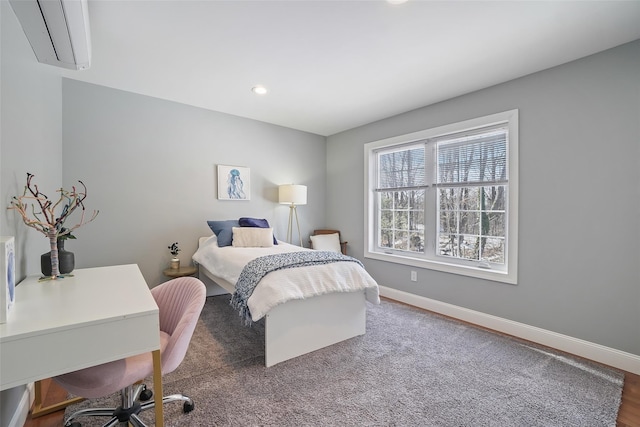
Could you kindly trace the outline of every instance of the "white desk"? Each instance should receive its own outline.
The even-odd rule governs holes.
[[[74,270],[71,277],[50,281],[38,282],[39,276],[30,276],[16,286],[16,301],[5,324],[0,324],[0,391],[65,373],[146,352],[153,352],[154,368],[154,396],[156,404],[156,426],[163,426],[162,393],[158,308],[137,265],[117,266]]]

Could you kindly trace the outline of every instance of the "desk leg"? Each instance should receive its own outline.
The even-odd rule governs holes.
[[[75,397],[55,404],[43,407],[42,402],[43,397],[42,394],[42,386],[41,381],[36,381],[34,384],[34,401],[31,413],[32,418],[36,418],[45,415],[61,410],[72,404],[80,402],[85,399],[80,397]]]
[[[153,377],[154,385],[154,393],[155,411],[156,427],[164,427],[163,412],[163,394],[162,383],[161,360],[161,355],[160,350],[156,350],[152,352],[154,369]]]

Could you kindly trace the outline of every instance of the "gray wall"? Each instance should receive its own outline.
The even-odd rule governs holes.
[[[4,209],[9,205],[11,197],[22,193],[27,172],[35,174],[37,181],[47,188],[54,190],[60,186],[62,181],[61,167],[62,163],[61,86],[59,72],[52,67],[37,63],[34,55],[8,2],[0,1],[1,32],[1,62],[0,143],[0,198],[2,202],[0,209],[0,235],[16,237],[16,279],[20,280],[30,273],[38,272],[40,254],[48,251],[48,241],[45,236],[25,226],[18,215]],[[0,393],[0,426],[7,426],[26,387],[17,387]]]
[[[19,215],[4,209],[10,202],[12,196],[21,195],[25,185],[27,172],[33,173],[43,192],[54,192],[62,184],[62,165],[61,78],[57,69],[36,62],[35,57],[8,2],[2,1],[2,51],[1,152],[1,191],[3,206],[0,212],[1,217],[0,228],[2,235],[16,236],[17,274],[20,279],[27,274],[39,271],[39,255],[49,250],[48,240],[45,236],[32,229],[25,227]]]
[[[364,206],[363,145],[368,142],[511,109],[519,109],[520,131],[519,284],[515,286],[418,268],[418,282],[410,282],[410,267],[366,259],[366,267],[382,285],[531,325],[640,355],[640,40],[602,53],[483,90],[403,114],[329,137],[327,147],[327,224],[341,229],[353,255],[362,259]]]
[[[325,165],[325,137],[251,120],[63,78],[63,181],[66,189],[81,179],[88,187],[87,210],[100,209],[97,219],[76,231],[77,240],[68,241],[65,247],[75,253],[77,268],[127,263],[137,263],[150,287],[168,279],[162,276],[162,270],[168,267],[170,256],[167,245],[179,241],[181,263],[188,263],[196,248],[198,237],[212,234],[205,221],[216,219],[236,219],[241,216],[267,217],[277,237],[285,241],[289,208],[276,202],[278,184],[294,183],[308,185],[308,204],[298,208],[303,238],[306,246],[309,231],[324,225]],[[218,164],[250,167],[251,176],[251,201],[222,201],[217,199],[217,179],[216,168]]]

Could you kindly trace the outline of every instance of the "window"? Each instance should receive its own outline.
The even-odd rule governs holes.
[[[365,257],[516,284],[517,275],[517,109],[481,118],[365,144],[366,192],[367,209],[365,221]]]

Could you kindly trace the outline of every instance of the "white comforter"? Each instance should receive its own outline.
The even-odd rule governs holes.
[[[368,301],[376,304],[380,302],[377,282],[361,266],[354,262],[337,262],[328,264],[282,269],[267,274],[260,282],[247,302],[253,321],[259,320],[273,307],[290,300],[301,299],[333,292],[351,292],[364,290]],[[251,260],[261,256],[285,252],[294,252],[304,250],[310,250],[278,241],[278,245],[272,247],[260,248],[218,247],[215,235],[202,243],[192,258],[196,262],[208,270],[214,275],[236,285],[243,267]]]

